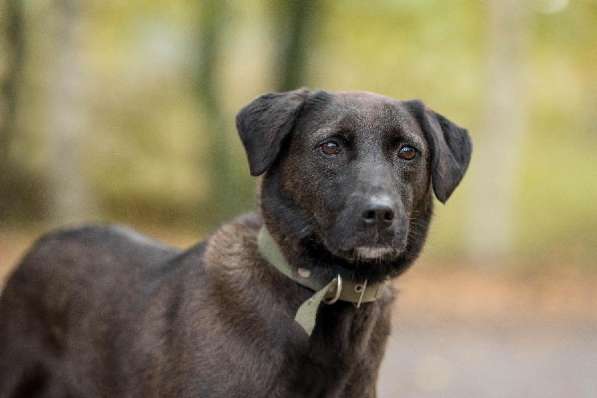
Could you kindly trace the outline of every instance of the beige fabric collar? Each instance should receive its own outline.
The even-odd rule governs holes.
[[[301,268],[295,269],[288,262],[266,227],[262,226],[258,236],[258,250],[262,257],[271,265],[284,275],[301,285],[316,292],[298,308],[295,320],[310,336],[315,326],[317,312],[322,302],[326,304],[332,304],[339,300],[354,303],[357,308],[363,303],[376,301],[383,293],[388,281],[368,284],[367,280],[358,283],[340,275],[331,280],[321,280],[309,270]]]

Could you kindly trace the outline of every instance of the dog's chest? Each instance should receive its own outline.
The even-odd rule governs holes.
[[[308,348],[296,353],[292,365],[292,374],[289,379],[289,396],[312,397],[367,397],[373,391],[377,372],[381,358],[386,324],[380,317],[380,308],[373,307],[357,312],[351,304],[342,304],[336,307],[326,307],[321,311],[316,329],[309,341]]]

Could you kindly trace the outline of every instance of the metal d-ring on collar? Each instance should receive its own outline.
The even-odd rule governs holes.
[[[323,298],[323,302],[326,304],[330,305],[336,303],[339,299],[341,295],[342,289],[342,280],[341,275],[337,274],[339,275],[334,279],[336,281],[335,296],[330,299]]]

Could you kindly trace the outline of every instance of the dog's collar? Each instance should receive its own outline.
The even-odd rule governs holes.
[[[288,262],[266,227],[262,226],[258,236],[258,250],[262,257],[271,265],[284,275],[301,285],[315,291],[314,295],[300,305],[295,316],[295,320],[310,336],[315,326],[317,312],[322,302],[326,304],[333,304],[339,300],[354,303],[357,308],[363,303],[376,301],[383,293],[387,281],[369,284],[366,280],[357,283],[344,275],[339,274],[330,281],[312,271],[302,268],[295,269]]]

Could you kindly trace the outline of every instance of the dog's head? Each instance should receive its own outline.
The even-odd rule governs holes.
[[[290,92],[267,94],[259,97],[242,109],[237,116],[237,127],[248,156],[251,174],[255,176],[265,174],[261,194],[262,213],[269,228],[302,255],[315,251],[319,257],[333,256],[335,260],[370,277],[383,277],[401,272],[419,253],[426,235],[432,208],[432,190],[441,202],[445,202],[462,179],[471,157],[471,141],[466,131],[418,101],[400,101],[372,93],[310,91],[302,89]]]

